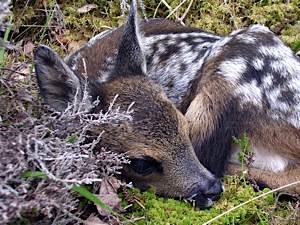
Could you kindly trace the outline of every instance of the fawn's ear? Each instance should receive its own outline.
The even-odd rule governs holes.
[[[145,56],[142,49],[142,38],[139,29],[138,20],[136,0],[133,0],[131,4],[129,15],[123,31],[122,37],[118,48],[118,52],[115,64],[115,67],[112,73],[113,77],[119,76],[138,75],[144,75],[146,72],[146,63]]]
[[[76,94],[77,98],[81,98],[82,92],[81,81],[59,56],[51,49],[48,47],[43,45],[39,45],[34,54],[35,68],[39,89],[41,94],[44,98],[46,103],[52,107],[59,111],[65,110],[68,105],[68,102],[72,102]]]

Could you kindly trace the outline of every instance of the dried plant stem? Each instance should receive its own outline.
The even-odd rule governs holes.
[[[183,0],[180,4],[173,9],[166,18],[167,19],[175,13],[187,0]]]
[[[228,210],[206,222],[202,225],[207,225],[217,220],[222,217],[239,208],[251,202],[261,198],[267,195],[284,189],[292,186],[300,184],[300,180],[299,180],[277,188],[269,191],[251,199],[236,206]]]

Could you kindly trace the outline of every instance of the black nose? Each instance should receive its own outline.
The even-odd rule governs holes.
[[[194,202],[195,206],[201,209],[208,208],[212,206],[213,205],[213,201],[215,201],[219,199],[221,194],[223,191],[223,187],[221,181],[218,179],[214,179],[204,183],[206,184],[204,185],[200,183],[194,186],[192,190],[189,194],[187,199],[192,200],[190,201]]]
[[[208,189],[202,192],[204,196],[214,201],[218,200],[219,199],[221,194],[223,191],[223,186],[220,180],[217,179],[212,182],[211,183],[211,184]]]

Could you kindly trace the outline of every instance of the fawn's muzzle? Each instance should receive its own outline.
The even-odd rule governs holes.
[[[223,191],[223,186],[220,180],[218,179],[215,179],[208,181],[206,185],[204,185],[200,183],[195,184],[194,186],[188,195],[187,199],[193,202],[194,202],[195,206],[201,209],[206,208],[208,208],[212,206],[214,201],[217,201],[220,197],[220,196]]]

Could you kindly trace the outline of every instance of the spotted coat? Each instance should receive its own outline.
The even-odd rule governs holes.
[[[231,168],[229,162],[236,162],[235,157],[239,150],[233,143],[233,137],[238,138],[245,133],[250,137],[252,149],[254,153],[252,167],[257,170],[256,179],[266,183],[271,187],[277,187],[300,178],[300,104],[300,64],[299,59],[277,36],[264,26],[256,25],[234,31],[227,36],[223,37],[197,29],[182,26],[167,20],[155,19],[141,22],[139,38],[146,62],[145,68],[147,76],[162,87],[168,98],[184,113],[190,124],[190,137],[197,156],[201,163],[216,175],[221,177],[225,172],[227,168]],[[88,44],[67,58],[67,63],[76,74],[88,73],[95,75],[89,78],[101,83],[106,82],[114,65],[118,44],[122,28],[118,28],[101,34],[91,39]],[[260,170],[278,173],[279,175],[269,174]]]

